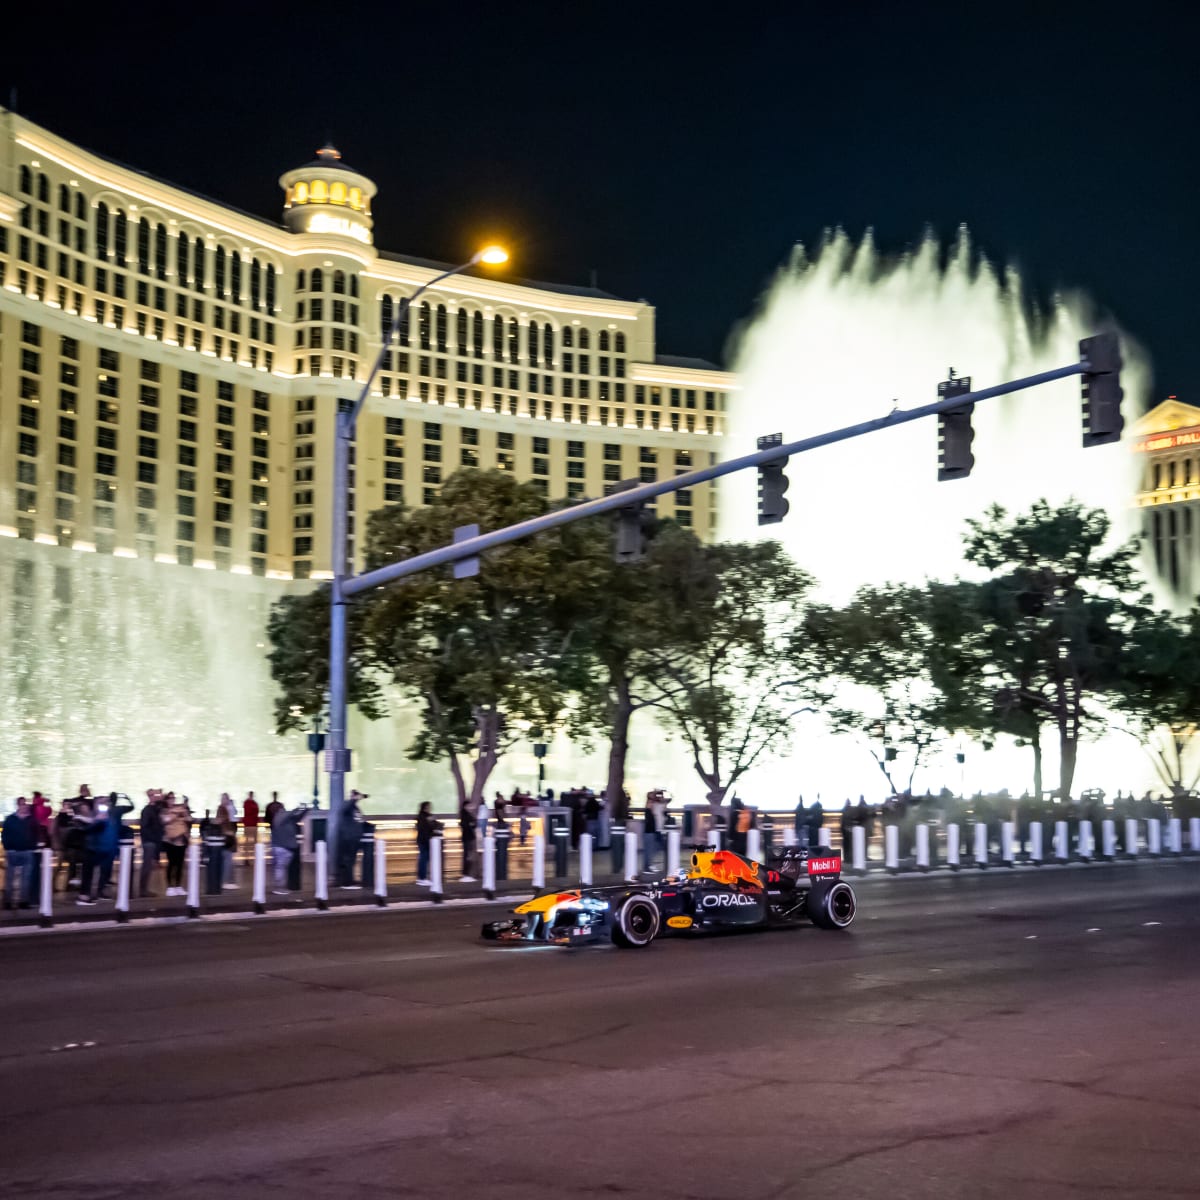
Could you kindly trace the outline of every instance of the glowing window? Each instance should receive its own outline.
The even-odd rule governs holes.
[[[328,191],[326,183],[322,180],[314,180],[311,185],[311,198],[313,202],[326,202],[328,198]]]
[[[309,191],[308,184],[304,182],[298,182],[294,188],[294,197],[295,203],[300,204],[307,203],[309,196]]]
[[[330,188],[330,201],[335,204],[345,204],[347,197],[347,189],[345,184],[340,181],[335,181]]]
[[[361,188],[356,187],[352,187],[349,192],[349,202],[352,208],[357,209],[361,209],[363,200]]]

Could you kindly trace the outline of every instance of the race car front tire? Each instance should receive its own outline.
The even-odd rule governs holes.
[[[853,890],[847,882],[839,880],[830,886],[816,890],[810,896],[808,903],[809,915],[814,924],[821,928],[835,930],[845,929],[853,921],[856,911],[856,898]]]
[[[658,935],[661,919],[657,904],[645,895],[632,895],[622,902],[613,919],[612,939],[615,944],[624,948],[644,948]]]

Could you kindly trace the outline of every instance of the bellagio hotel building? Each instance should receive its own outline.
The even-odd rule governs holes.
[[[371,236],[375,185],[326,146],[311,164],[283,173],[283,223],[252,217],[81,149],[9,111],[0,111],[0,535],[98,553],[285,580],[328,577],[334,413],[362,388],[398,302],[443,270],[440,264],[378,251]],[[377,378],[360,424],[352,479],[356,519],[385,504],[427,504],[447,476],[464,466],[508,470],[554,499],[601,495],[620,481],[667,478],[716,459],[734,379],[709,363],[655,355],[654,308],[587,288],[502,280],[471,274],[444,281],[424,293]],[[710,488],[661,498],[657,510],[708,537],[716,523]]]

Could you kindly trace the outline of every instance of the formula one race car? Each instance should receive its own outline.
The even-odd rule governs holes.
[[[514,909],[514,918],[485,924],[480,932],[485,939],[512,942],[537,942],[571,946],[609,939],[620,947],[641,948],[662,934],[728,929],[751,929],[793,924],[806,918],[823,929],[846,929],[857,911],[854,890],[840,877],[841,859],[824,848],[821,857],[790,847],[767,867],[728,850],[696,851],[686,872],[649,884],[626,884],[544,893]]]

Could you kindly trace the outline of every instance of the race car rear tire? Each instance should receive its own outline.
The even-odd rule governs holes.
[[[662,922],[657,904],[645,895],[632,895],[622,902],[614,917],[612,929],[612,941],[622,948],[642,948],[648,945],[658,934]]]
[[[814,924],[821,928],[835,930],[845,929],[853,921],[856,911],[856,898],[853,890],[848,883],[840,880],[810,896],[808,907],[809,915]]]

